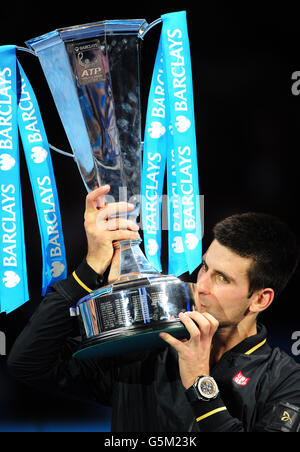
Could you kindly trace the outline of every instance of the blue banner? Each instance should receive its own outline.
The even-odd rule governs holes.
[[[169,273],[179,276],[187,271],[191,274],[199,265],[202,259],[202,243],[196,136],[195,129],[192,73],[188,32],[186,17],[186,11],[171,13],[162,16],[162,29],[149,96],[144,141],[143,169],[142,178],[142,207],[143,229],[146,255],[151,264],[161,272],[161,212],[165,166],[167,169],[168,231]]]
[[[160,38],[152,79],[149,97],[144,140],[142,180],[141,185],[143,230],[144,234],[145,250],[148,259],[156,270],[160,272],[162,271],[160,259],[161,245],[161,210],[164,178],[169,136],[166,132],[166,128],[169,123],[165,106],[166,101],[162,45]]]
[[[9,313],[29,300],[27,275],[20,175],[18,135],[19,130],[27,163],[36,209],[42,244],[43,268],[42,291],[43,295],[47,292],[52,284],[66,277],[67,271],[64,242],[57,191],[48,142],[36,98],[28,80],[21,66],[16,57],[16,46],[1,46],[0,51],[0,175],[1,187],[0,240],[0,306],[1,312]]]

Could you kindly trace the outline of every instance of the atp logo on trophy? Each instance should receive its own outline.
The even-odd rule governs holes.
[[[104,62],[104,58],[101,51],[100,46],[99,40],[94,40],[90,42],[77,43],[74,47],[75,58],[76,64],[76,71],[78,79],[80,85],[85,85],[105,81],[106,77]]]

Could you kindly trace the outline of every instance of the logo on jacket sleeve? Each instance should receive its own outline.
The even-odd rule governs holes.
[[[237,384],[241,386],[246,386],[250,379],[244,376],[240,370],[233,378],[233,381]]]
[[[269,426],[269,431],[295,432],[300,432],[300,407],[284,401],[279,401],[273,408],[271,418],[271,422]]]

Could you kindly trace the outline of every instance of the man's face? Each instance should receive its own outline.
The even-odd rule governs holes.
[[[196,310],[202,313],[206,311],[215,317],[219,322],[221,327],[232,325],[236,325],[243,319],[247,312],[251,299],[248,299],[249,287],[249,283],[247,271],[252,263],[252,259],[241,257],[229,249],[223,246],[215,239],[203,257],[203,263],[198,274],[197,285]]]

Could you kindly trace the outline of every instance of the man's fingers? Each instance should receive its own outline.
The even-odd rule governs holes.
[[[122,229],[123,230],[118,230],[112,231],[108,234],[110,234],[110,238],[112,241],[131,240],[136,240],[140,239],[140,237],[139,233],[133,231]]]
[[[99,212],[97,216],[97,221],[101,221],[106,220],[113,215],[120,213],[126,212],[130,211],[134,209],[134,205],[126,202],[119,202],[117,203],[111,203],[106,205],[106,207],[99,211]]]
[[[189,333],[191,338],[196,338],[196,337],[200,338],[200,331],[198,327],[194,321],[187,315],[186,314],[188,313],[181,313],[183,312],[179,313],[179,318],[186,328]]]
[[[185,344],[179,340],[175,338],[169,334],[164,332],[160,332],[162,333],[159,333],[160,338],[170,345],[179,353],[185,348]]]
[[[103,208],[105,204],[105,200],[104,196],[110,191],[110,186],[108,185],[104,185],[90,192],[86,197],[86,213],[97,210],[97,206],[103,206]]]
[[[190,311],[192,312],[187,312],[185,313],[189,318],[194,320],[198,326],[200,331],[203,335],[207,335],[214,334],[217,328],[219,323],[218,322],[212,315],[206,312],[202,313],[195,311]]]
[[[218,324],[217,320],[209,314],[205,315],[195,311],[190,312],[179,313],[179,318],[186,328],[190,335],[190,338],[193,342],[201,339],[201,335],[207,335],[211,332],[215,332]],[[179,352],[183,352],[186,341],[180,341],[176,339],[168,333],[160,333],[160,337],[166,342],[173,347]]]
[[[106,222],[104,222],[103,228],[106,230],[114,231],[118,229],[123,230],[128,230],[137,231],[139,230],[139,226],[131,220],[127,220],[119,218],[116,218],[109,220]]]
[[[219,326],[219,321],[217,319],[207,312],[203,312],[202,315],[207,318],[207,319],[210,323],[213,330],[213,334],[215,333]]]

